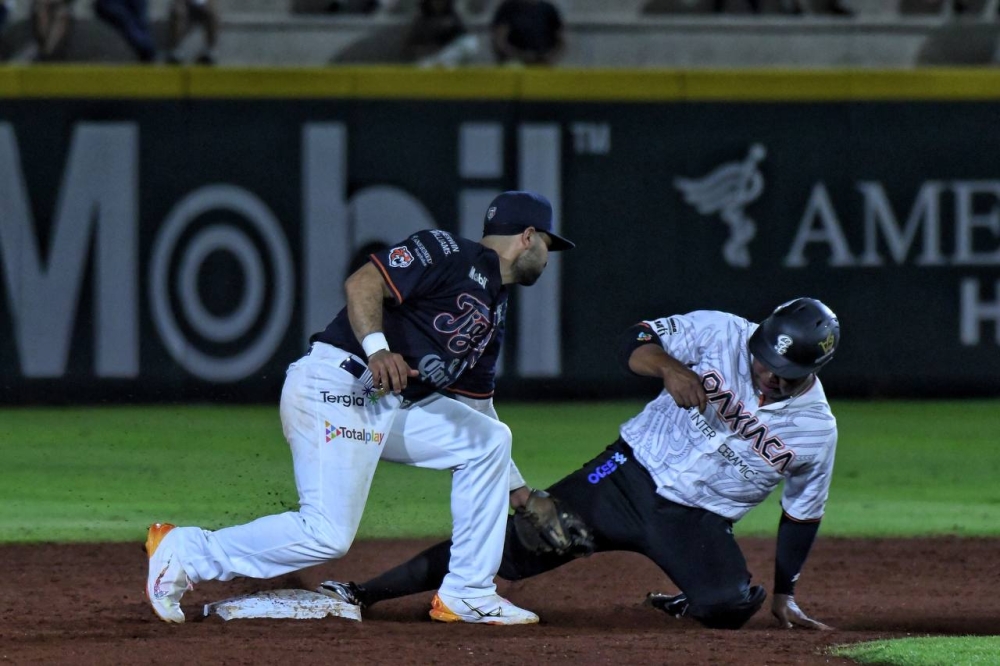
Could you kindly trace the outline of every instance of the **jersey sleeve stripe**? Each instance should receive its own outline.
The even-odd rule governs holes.
[[[379,270],[382,274],[383,278],[389,287],[395,297],[396,301],[400,304],[403,302],[403,298],[396,286],[394,284],[387,271],[377,257],[374,254],[369,256],[372,262]]]

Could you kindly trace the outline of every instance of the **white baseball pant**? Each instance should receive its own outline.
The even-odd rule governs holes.
[[[388,393],[372,403],[365,395],[360,375],[365,368],[360,359],[327,344],[315,343],[310,353],[289,366],[281,397],[280,413],[284,434],[290,446],[300,503],[300,510],[261,518],[247,524],[211,531],[195,527],[175,528],[177,554],[192,583],[208,580],[229,580],[237,576],[270,578],[344,556],[356,535],[379,458],[432,469],[449,469],[453,471],[451,499],[453,530],[450,570],[439,590],[452,597],[473,598],[491,595],[496,591],[494,579],[501,560],[507,515],[511,436],[508,426],[466,404],[437,394],[404,408],[400,397]]]

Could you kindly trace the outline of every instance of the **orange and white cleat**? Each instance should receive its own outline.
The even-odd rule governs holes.
[[[438,593],[434,596],[429,614],[432,619],[442,622],[459,622],[498,625],[534,624],[539,622],[539,617],[534,613],[518,607],[502,597],[495,594],[484,597],[471,599],[463,599],[445,596]]]
[[[173,623],[184,623],[185,617],[180,605],[180,600],[184,593],[192,587],[175,551],[171,548],[170,532],[176,527],[168,523],[155,523],[149,527],[145,547],[149,562],[148,576],[145,593],[154,611],[161,620]]]

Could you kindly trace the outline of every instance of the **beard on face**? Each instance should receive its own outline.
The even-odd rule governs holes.
[[[512,271],[515,283],[525,286],[530,286],[536,283],[545,268],[544,264],[539,265],[534,254],[530,252],[526,252],[513,261],[512,266]]]
[[[525,286],[530,286],[536,283],[541,274],[541,270],[531,270],[525,269],[519,271],[515,269],[515,282],[520,285]]]

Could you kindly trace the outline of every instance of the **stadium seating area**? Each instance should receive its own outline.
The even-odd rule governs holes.
[[[802,14],[789,14],[781,0],[760,0],[760,13],[751,13],[746,0],[728,0],[725,12],[713,12],[713,0],[555,0],[566,22],[567,52],[559,65],[574,67],[884,67],[907,68],[925,65],[990,65],[997,62],[1000,0],[843,0],[854,15],[834,15],[824,11],[825,0],[801,0]],[[216,0],[222,22],[217,61],[224,65],[319,65],[333,63],[393,63],[418,0]],[[114,30],[94,18],[90,0],[74,3],[74,24],[66,60],[92,62],[126,62],[135,57]],[[0,38],[0,60],[30,63],[36,52],[29,19],[30,0],[17,0]],[[490,18],[500,0],[456,0],[468,29],[481,39],[475,62],[492,62],[488,41]],[[150,0],[150,12],[157,44],[165,44],[170,0]],[[192,52],[199,37],[196,30],[187,38]]]

